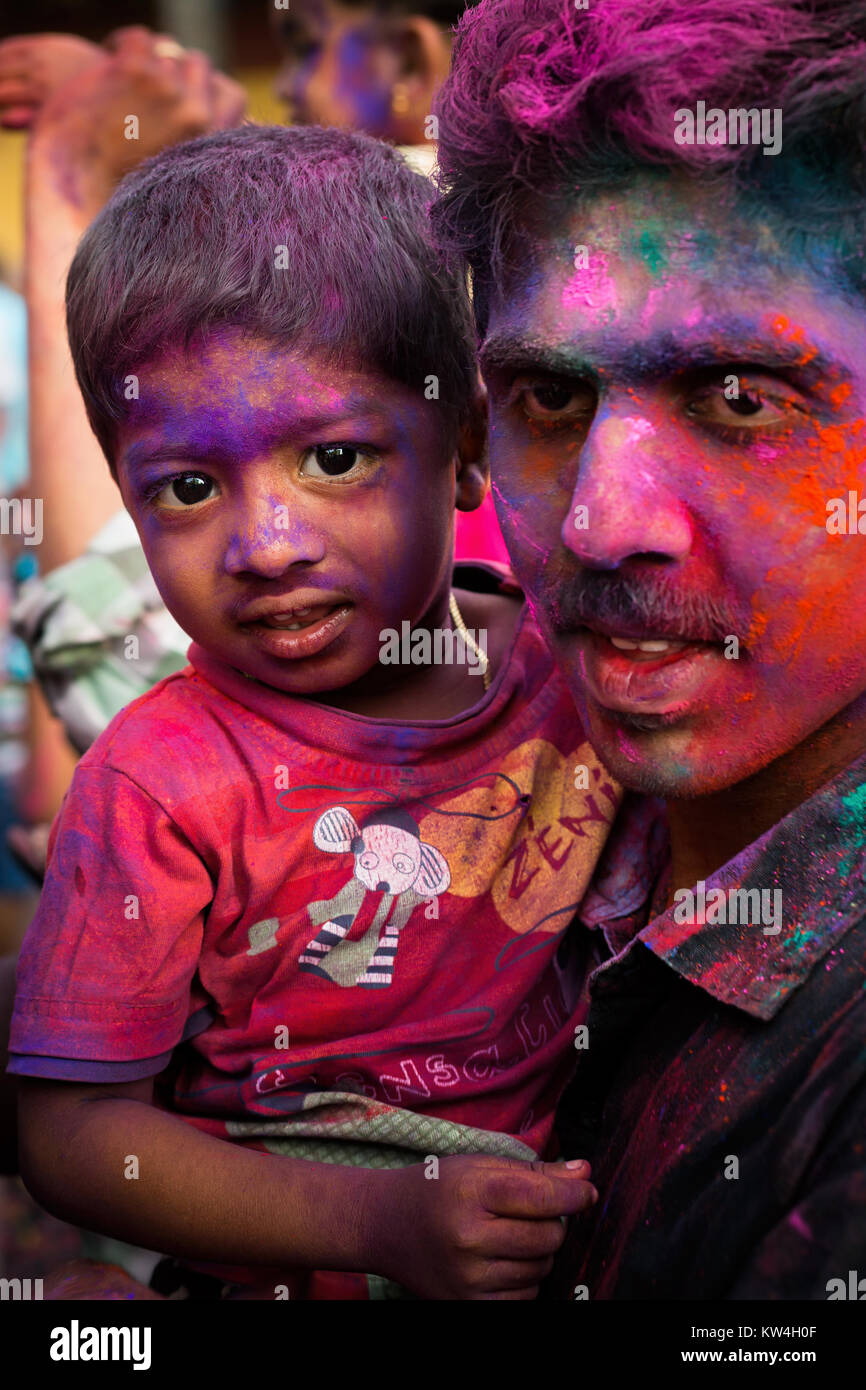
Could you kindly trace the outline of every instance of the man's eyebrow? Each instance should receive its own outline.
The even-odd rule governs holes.
[[[716,338],[679,336],[665,332],[638,343],[625,343],[620,335],[598,335],[591,352],[575,343],[550,344],[533,337],[505,331],[491,333],[478,351],[482,370],[537,371],[555,375],[596,379],[609,375],[630,380],[650,380],[683,372],[735,363],[782,370],[795,370],[807,381],[829,376],[846,380],[851,372],[839,361],[799,341],[770,337],[755,324],[726,324]]]
[[[543,371],[555,375],[598,375],[596,371],[583,356],[570,346],[558,347],[533,338],[504,332],[489,334],[479,350],[479,360],[483,371],[508,368],[513,371]]]

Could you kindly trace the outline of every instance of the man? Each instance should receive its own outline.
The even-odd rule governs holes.
[[[483,371],[490,396],[491,462],[497,509],[516,571],[583,712],[593,745],[612,774],[636,793],[666,799],[669,846],[643,884],[612,856],[610,884],[584,911],[610,956],[594,976],[587,1036],[577,1039],[578,1071],[559,1108],[565,1152],[591,1159],[600,1203],[572,1230],[552,1292],[571,1298],[845,1298],[866,1268],[866,955],[866,608],[861,597],[866,570],[866,333],[862,108],[866,91],[866,4],[699,0],[685,12],[677,0],[596,0],[587,8],[552,0],[484,0],[463,18],[438,109],[444,193],[434,215],[444,242],[464,249],[473,271]]]

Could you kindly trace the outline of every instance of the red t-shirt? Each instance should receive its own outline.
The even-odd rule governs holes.
[[[573,1063],[575,1026],[584,1018],[583,983],[591,962],[582,944],[566,970],[563,938],[609,834],[620,796],[588,746],[575,708],[525,607],[507,659],[475,707],[450,720],[414,724],[366,718],[279,693],[191,646],[189,668],[164,680],[120,713],[82,759],[53,830],[46,886],[20,955],[9,1070],[16,1074],[95,1082],[136,1079],[172,1068],[166,1104],[200,1128],[226,1136],[227,1120],[291,1118],[310,1091],[350,1091],[414,1112],[519,1137],[539,1154],[549,1147],[555,1104]]]

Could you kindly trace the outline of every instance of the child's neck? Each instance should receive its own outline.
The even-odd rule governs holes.
[[[394,667],[400,674],[399,680],[381,690],[360,692],[352,689],[323,692],[317,699],[322,704],[371,718],[416,723],[455,718],[479,703],[485,692],[485,683],[479,662],[434,662],[427,664],[402,663]],[[455,593],[465,628],[477,639],[484,632],[481,644],[487,655],[488,685],[495,677],[513,639],[521,606],[520,600],[496,594],[479,594],[457,589]]]

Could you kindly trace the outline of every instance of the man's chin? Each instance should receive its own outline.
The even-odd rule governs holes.
[[[689,721],[675,715],[640,715],[616,713],[579,701],[590,744],[611,775],[625,788],[643,794],[668,799],[691,799],[717,792],[739,781],[749,771],[727,765],[719,755],[718,741],[703,740]]]

